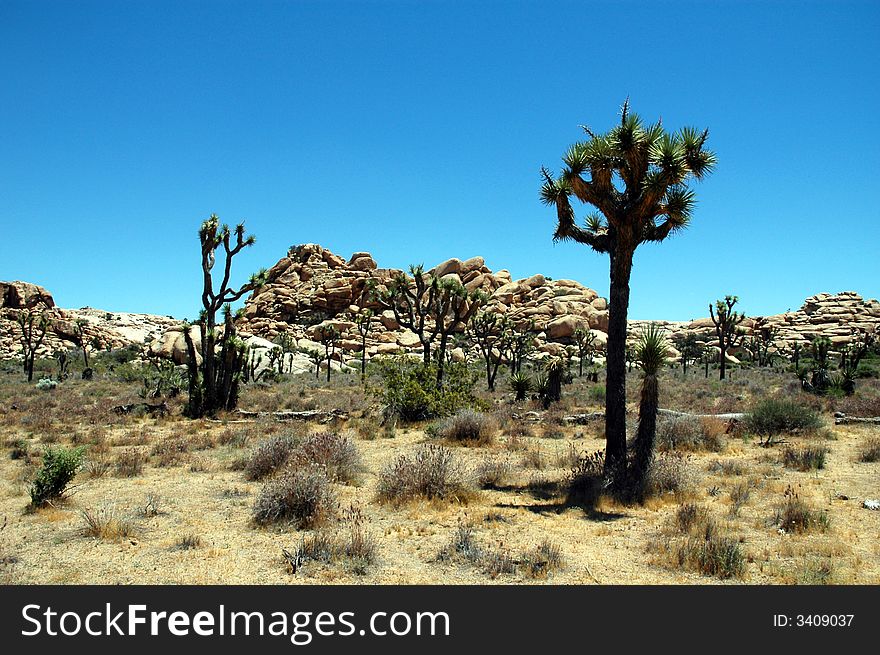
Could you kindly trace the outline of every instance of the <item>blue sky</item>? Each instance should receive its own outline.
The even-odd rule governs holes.
[[[690,229],[662,245],[642,245],[635,258],[630,317],[684,319],[706,315],[708,301],[736,293],[749,314],[783,313],[816,292],[854,290],[869,298],[880,296],[878,173],[880,167],[879,2],[204,2],[0,2],[0,279],[23,279],[48,287],[61,305],[195,317],[201,293],[197,225],[213,211],[232,224],[243,219],[259,241],[237,263],[236,280],[277,261],[292,243],[317,242],[348,258],[353,251],[370,250],[381,266],[397,267],[481,254],[492,269],[508,268],[516,279],[540,272],[556,278],[573,278],[607,295],[608,259],[576,244],[552,244],[555,215],[538,201],[540,165],[558,168],[567,145],[581,138],[579,123],[609,129],[625,96],[646,120],[661,116],[666,127],[707,126],[720,164],[697,188],[699,203]]]

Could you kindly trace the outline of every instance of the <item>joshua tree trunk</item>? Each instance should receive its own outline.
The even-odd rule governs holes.
[[[609,322],[607,342],[606,377],[606,447],[605,470],[613,483],[623,483],[626,467],[626,362],[625,351],[627,331],[627,315],[630,291],[629,284],[632,267],[633,251],[624,247],[619,247],[610,253],[610,275]]]
[[[724,380],[726,376],[726,354],[727,350],[723,343],[720,348],[720,380]]]

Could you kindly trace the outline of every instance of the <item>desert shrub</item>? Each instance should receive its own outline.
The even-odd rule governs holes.
[[[800,448],[786,447],[783,453],[783,463],[785,467],[794,469],[805,472],[824,468],[826,456],[829,451],[827,447],[811,445]]]
[[[436,561],[444,562],[455,561],[464,561],[472,563],[478,563],[483,556],[483,552],[475,539],[474,532],[472,527],[461,522],[455,532],[451,540],[440,549],[435,557]]]
[[[676,513],[673,522],[674,529],[680,536],[663,545],[660,549],[671,555],[673,562],[678,566],[721,578],[741,577],[745,572],[745,555],[738,540],[725,534],[704,507],[689,503],[681,506]]]
[[[82,464],[84,447],[68,448],[49,448],[45,450],[41,467],[38,471],[30,487],[31,504],[35,507],[43,506],[53,500],[62,498],[67,487]]]
[[[561,449],[557,448],[555,456],[555,466],[558,468],[563,468],[570,469],[580,461],[581,454],[573,443],[569,443],[566,447]]]
[[[359,574],[365,573],[368,566],[375,562],[378,549],[377,544],[372,534],[367,528],[367,518],[359,507],[353,505],[344,512],[343,520],[348,526],[347,538],[343,546],[343,552],[348,559],[349,565],[353,572]]]
[[[547,540],[532,549],[522,552],[515,556],[506,548],[485,548],[478,543],[472,526],[460,522],[450,541],[443,545],[436,554],[434,561],[448,563],[460,563],[469,564],[480,568],[482,572],[493,578],[503,575],[521,572],[528,577],[543,578],[565,566],[559,547]]]
[[[735,485],[731,490],[730,495],[731,507],[730,512],[731,516],[736,516],[744,505],[747,503],[750,497],[753,485],[751,481],[744,481]]]
[[[57,382],[49,378],[42,378],[34,385],[37,389],[43,391],[47,391],[54,390],[57,386]]]
[[[287,469],[284,473],[267,482],[255,503],[252,514],[254,522],[260,526],[279,522],[289,522],[301,529],[308,529],[321,524],[330,519],[335,514],[336,498],[330,483],[323,468],[317,465]]]
[[[144,465],[147,459],[147,455],[137,448],[128,448],[117,455],[114,464],[114,474],[120,477],[135,477],[142,474]]]
[[[545,539],[543,542],[533,549],[522,554],[520,558],[520,566],[524,569],[527,576],[533,578],[545,578],[550,574],[563,568],[564,564],[560,549],[557,545]]]
[[[366,529],[366,519],[359,507],[352,506],[344,512],[343,519],[348,528],[345,538],[321,530],[302,538],[298,547],[292,552],[282,549],[283,554],[288,565],[290,572],[296,574],[302,566],[311,561],[329,564],[343,561],[350,571],[359,575],[365,574],[368,567],[376,561],[378,547],[373,535]]]
[[[509,551],[503,548],[489,550],[485,553],[481,561],[483,572],[494,579],[500,575],[517,573],[517,562]]]
[[[179,550],[193,550],[201,547],[203,542],[201,536],[195,533],[186,533],[175,543],[174,549]]]
[[[685,534],[689,534],[695,530],[697,526],[704,524],[708,519],[708,515],[707,511],[704,507],[691,503],[684,503],[676,512],[674,522],[675,527],[679,533]]]
[[[232,448],[244,448],[249,444],[253,434],[249,428],[245,428],[233,429],[228,427],[217,436],[217,444],[224,446],[228,446]]]
[[[868,440],[859,450],[858,461],[865,463],[872,463],[880,461],[880,438],[875,437]]]
[[[796,572],[794,583],[800,585],[828,585],[834,583],[835,573],[834,559],[816,558],[808,561],[801,565]]]
[[[740,476],[746,474],[746,467],[744,463],[735,459],[727,459],[725,460],[716,460],[711,463],[709,467],[709,471],[714,472],[719,472],[729,476]]]
[[[646,489],[648,495],[660,495],[668,493],[679,495],[691,491],[695,485],[694,472],[691,466],[689,457],[673,452],[661,454],[654,458],[648,471]]]
[[[141,513],[148,518],[157,516],[162,513],[162,500],[160,495],[152,492],[149,492],[146,497],[143,505],[141,508]]]
[[[826,531],[831,524],[826,512],[815,510],[799,497],[799,496],[790,485],[785,491],[783,502],[777,507],[774,518],[774,522],[781,530],[791,533],[804,533],[814,531]]]
[[[786,433],[808,433],[817,430],[821,425],[821,421],[817,413],[811,409],[790,400],[768,398],[759,402],[745,417],[745,427],[749,432],[766,438],[768,443],[775,435]]]
[[[695,569],[704,574],[724,578],[741,577],[745,571],[745,556],[739,542],[735,539],[730,537],[707,533],[704,537],[690,538],[679,548],[678,557],[680,566],[684,566]]]
[[[451,442],[460,443],[466,445],[488,445],[493,441],[497,428],[496,422],[490,415],[471,409],[464,409],[440,420],[434,431],[435,437]]]
[[[385,502],[399,503],[418,498],[435,499],[465,499],[471,494],[472,486],[460,463],[450,450],[434,444],[425,444],[410,455],[401,455],[380,473],[378,484],[378,498]]]
[[[363,469],[359,453],[355,444],[349,436],[328,432],[323,432],[307,436],[293,452],[290,457],[291,465],[298,466],[317,464],[322,466],[331,480],[348,483],[355,482]]]
[[[395,416],[404,421],[412,422],[446,416],[461,409],[470,408],[483,409],[484,403],[474,396],[473,389],[478,376],[463,363],[451,363],[444,368],[444,379],[442,387],[438,387],[436,380],[437,371],[435,364],[426,366],[400,358],[383,360],[379,364],[379,372],[383,382],[382,387],[374,392],[380,397],[385,408],[385,416]]]
[[[297,438],[287,435],[278,435],[265,440],[258,444],[254,449],[245,467],[245,475],[248,480],[260,480],[278,471],[287,461],[299,443]]]
[[[24,439],[18,438],[7,444],[10,449],[9,455],[10,459],[14,460],[27,459],[29,456],[28,442]]]
[[[122,515],[115,505],[109,504],[95,509],[87,509],[81,510],[81,516],[83,523],[83,533],[87,536],[105,540],[118,540],[135,535],[137,531],[135,523]]]
[[[477,483],[482,488],[496,488],[504,483],[508,478],[512,469],[511,463],[509,457],[485,457],[477,466],[475,472]]]
[[[543,470],[548,465],[542,451],[538,448],[526,448],[522,452],[520,464],[523,468],[529,468],[537,470]]]
[[[89,477],[94,479],[102,477],[108,473],[112,467],[112,464],[108,458],[102,455],[92,456],[90,455],[85,461],[83,469],[88,476]]]
[[[721,423],[716,420],[687,416],[663,416],[658,420],[656,436],[658,450],[703,451],[720,452],[724,447],[724,429]]]
[[[189,468],[190,472],[197,473],[210,472],[213,467],[212,461],[207,456],[196,456],[191,459]]]
[[[595,402],[600,404],[604,404],[606,399],[606,389],[604,385],[593,385],[589,390],[588,395],[589,399]]]
[[[189,441],[185,437],[177,435],[172,435],[164,438],[151,449],[151,455],[157,457],[157,465],[161,467],[166,467],[179,465],[186,459],[190,449]]]

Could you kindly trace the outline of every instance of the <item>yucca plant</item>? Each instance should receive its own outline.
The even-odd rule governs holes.
[[[516,395],[515,400],[520,401],[525,400],[528,392],[532,390],[532,380],[526,373],[521,372],[515,373],[510,376],[510,384]]]
[[[629,492],[633,500],[642,501],[648,472],[653,458],[656,433],[656,420],[659,404],[659,388],[657,375],[665,363],[667,356],[667,342],[663,331],[656,325],[650,324],[640,333],[635,352],[638,364],[642,371],[642,383],[641,387],[638,425],[632,461],[629,468],[628,482]]]
[[[673,133],[667,133],[660,122],[646,126],[638,115],[630,112],[628,99],[622,107],[620,123],[606,134],[599,134],[584,126],[588,139],[571,146],[563,157],[564,167],[560,176],[553,178],[547,169],[542,169],[544,180],[540,195],[543,203],[556,206],[558,223],[553,240],[571,240],[588,246],[597,252],[610,254],[610,280],[606,386],[606,469],[611,479],[624,480],[626,468],[626,443],[625,388],[626,366],[625,352],[630,279],[635,250],[643,242],[660,242],[686,227],[691,217],[696,195],[687,185],[691,179],[701,180],[715,165],[715,154],[704,148],[709,132],[687,127]],[[589,215],[583,226],[576,225],[571,196],[599,211]]]

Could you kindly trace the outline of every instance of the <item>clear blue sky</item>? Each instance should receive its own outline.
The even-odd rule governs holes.
[[[640,247],[632,279],[631,318],[687,319],[706,314],[708,300],[736,293],[748,314],[780,313],[820,291],[856,290],[868,298],[880,296],[878,173],[880,169],[880,3],[874,2],[321,2],[0,2],[0,20],[0,279],[23,279],[47,286],[60,305],[194,317],[200,300],[197,225],[213,211],[232,224],[243,219],[259,241],[237,264],[237,279],[275,263],[292,243],[318,242],[344,256],[365,249],[388,268],[481,254],[492,269],[508,268],[516,279],[539,272],[557,278],[574,278],[607,295],[608,259],[576,244],[552,244],[555,211],[538,203],[540,165],[558,168],[567,145],[581,137],[580,124],[610,128],[625,96],[647,120],[662,115],[665,127],[706,126],[719,161],[716,172],[697,187],[699,202],[691,228],[665,244]]]

